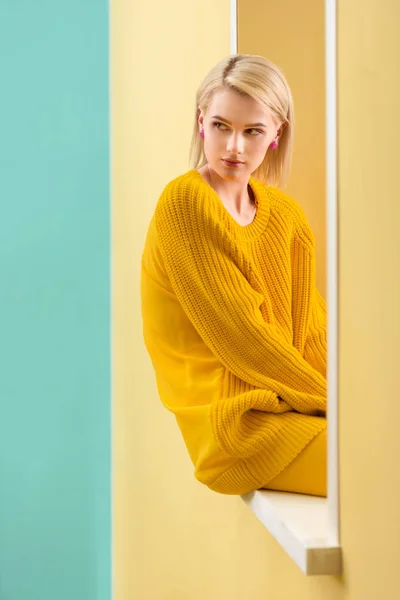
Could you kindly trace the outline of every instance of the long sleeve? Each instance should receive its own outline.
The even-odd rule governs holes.
[[[317,290],[315,290],[315,297],[311,314],[310,326],[304,350],[304,358],[311,366],[322,374],[326,379],[326,373],[327,365],[326,361],[327,355],[327,340],[326,317],[326,305],[325,301]]]
[[[292,248],[292,275],[293,287],[292,291],[293,305],[294,341],[295,346],[313,368],[326,378],[327,336],[327,324],[326,303],[316,287],[316,267],[314,237],[308,225],[307,223],[301,234],[294,237]]]
[[[198,199],[194,197],[186,198],[184,192],[169,196],[167,190],[158,205],[155,216],[159,244],[165,267],[175,293],[185,312],[203,340],[225,367],[244,381],[259,388],[274,391],[296,411],[306,414],[319,414],[326,410],[326,379],[302,355],[300,351],[282,337],[274,324],[265,321],[260,309],[265,300],[264,295],[253,288],[244,274],[250,269],[246,256],[230,236],[221,228],[217,219],[199,207]],[[185,194],[195,194],[189,188]],[[310,354],[313,347],[310,339]]]

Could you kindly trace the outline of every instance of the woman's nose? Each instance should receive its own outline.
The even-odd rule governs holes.
[[[241,134],[237,134],[233,132],[228,138],[227,149],[228,152],[232,154],[242,154],[244,150],[244,142],[243,138]]]

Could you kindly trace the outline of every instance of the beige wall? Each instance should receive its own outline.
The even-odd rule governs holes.
[[[322,294],[326,295],[326,223],[325,148],[325,75],[324,42],[324,0],[238,0],[238,51],[243,53],[258,54],[270,59],[283,70],[292,91],[295,109],[295,140],[291,176],[286,191],[302,205],[308,218],[316,239],[317,269],[317,285]]]
[[[397,0],[388,0],[384,3],[340,0],[339,9],[339,102],[340,284],[340,373],[340,446],[342,534],[345,549],[346,583],[354,593],[351,598],[397,600],[400,596],[399,566],[400,512],[400,437],[397,430],[400,419],[399,387],[400,285],[399,186],[398,182],[400,123],[399,113],[400,99],[399,59],[400,55],[400,6]]]
[[[113,332],[114,568],[116,600],[202,600],[235,597],[235,582],[232,578],[232,551],[236,543],[237,517],[237,498],[226,498],[212,493],[193,478],[193,469],[174,419],[162,406],[158,398],[153,372],[142,339],[139,290],[140,257],[148,224],[161,191],[168,181],[188,169],[188,153],[197,86],[212,65],[229,52],[229,0],[132,2],[128,0],[112,0],[111,5],[111,35],[113,250]]]
[[[139,264],[146,228],[164,183],[186,169],[195,88],[210,66],[229,52],[229,0],[184,1],[145,3],[111,0],[112,68],[113,275],[114,547],[115,600],[398,600],[399,476],[400,437],[395,430],[399,421],[398,388],[394,373],[398,358],[399,318],[397,310],[400,303],[397,180],[400,90],[396,72],[399,53],[399,10],[394,0],[383,10],[377,0],[365,4],[359,0],[339,0],[339,80],[340,304],[340,481],[345,575],[341,578],[328,577],[306,578],[238,498],[215,495],[194,480],[191,466],[173,418],[164,410],[157,396],[152,369],[142,343],[139,295]],[[278,18],[285,23],[290,39],[276,41],[292,60],[285,69],[292,85],[296,85],[296,65],[305,51],[299,34],[322,23],[322,5],[293,2]],[[307,184],[293,175],[293,194],[302,204],[323,241],[322,215],[316,217],[308,201]],[[270,20],[262,24],[257,10],[248,24],[258,36],[271,35]],[[313,151],[322,142],[323,130],[311,145]],[[313,184],[324,189],[319,170]]]

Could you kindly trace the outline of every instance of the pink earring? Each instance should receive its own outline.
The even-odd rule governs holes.
[[[204,132],[202,128],[200,131],[200,136],[203,140],[204,138]]]
[[[275,149],[277,148],[279,144],[278,145],[278,141],[275,141],[270,144],[270,149],[274,150]]]

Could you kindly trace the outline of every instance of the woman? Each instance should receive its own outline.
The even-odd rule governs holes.
[[[314,238],[301,207],[276,187],[288,176],[293,138],[293,105],[289,88],[279,68],[260,56],[233,55],[219,62],[205,78],[197,93],[192,150],[193,168],[169,183],[163,191],[150,224],[142,259],[141,293],[144,339],[155,370],[161,400],[175,415],[195,468],[195,477],[214,491],[227,494],[243,494],[259,487],[326,496],[326,306],[315,286],[315,261]]]

